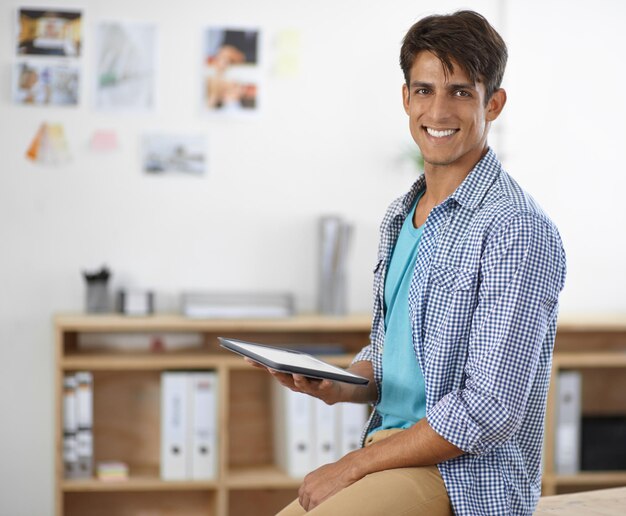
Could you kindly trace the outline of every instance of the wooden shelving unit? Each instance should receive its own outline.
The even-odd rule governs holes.
[[[556,428],[555,405],[558,371],[570,369],[579,370],[583,374],[582,411],[583,415],[619,415],[626,414],[626,336],[626,315],[599,317],[562,317],[559,321],[554,351],[551,383],[547,408],[544,458],[543,495],[550,495],[622,486],[626,486],[626,471],[584,471],[571,475],[557,474],[554,469],[554,455]]]
[[[269,320],[192,320],[177,316],[129,317],[117,316],[57,315],[54,320],[56,334],[55,415],[55,487],[57,516],[135,514],[219,516],[253,514],[273,514],[296,496],[300,480],[288,477],[273,464],[270,377],[218,346],[217,335],[267,343],[299,345],[341,344],[347,354],[322,357],[340,366],[347,366],[356,352],[368,342],[370,327],[369,316],[333,317],[309,316]],[[219,453],[217,479],[209,481],[163,481],[159,473],[160,414],[160,375],[163,370],[215,370],[219,379],[218,410]],[[103,482],[97,479],[65,479],[63,475],[62,450],[62,384],[64,374],[79,370],[92,371],[94,378],[94,461],[114,459],[123,460],[129,464],[131,478],[122,482]],[[201,335],[201,349],[128,352],[111,349],[85,349],[78,345],[80,333],[133,334],[192,333]]]
[[[296,496],[300,480],[288,477],[273,464],[270,393],[270,378],[218,346],[217,336],[279,344],[342,344],[348,352],[344,355],[324,357],[337,365],[347,366],[355,353],[369,341],[370,316],[334,317],[305,316],[273,320],[192,320],[176,316],[143,317],[60,315],[55,318],[56,340],[55,392],[56,406],[55,472],[56,516],[132,514],[227,516],[273,514]],[[626,471],[587,471],[572,475],[557,475],[554,470],[554,395],[558,370],[577,369],[583,372],[583,414],[625,414],[626,407],[626,316],[589,319],[560,319],[555,348],[546,422],[543,491],[546,495],[626,485]],[[217,479],[210,481],[162,481],[159,476],[159,450],[160,430],[159,407],[161,370],[216,370],[219,378],[219,469]],[[63,478],[62,449],[62,382],[64,373],[86,369],[94,373],[94,462],[113,458],[126,461],[130,467],[130,479],[124,482],[107,484],[96,479],[70,480]],[[156,334],[157,333],[200,333],[203,343],[201,349],[151,352],[126,352],[110,350],[83,350],[78,345],[78,335],[82,333]]]

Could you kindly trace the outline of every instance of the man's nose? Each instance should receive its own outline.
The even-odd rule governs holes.
[[[430,110],[429,114],[433,121],[446,120],[450,115],[450,99],[448,95],[444,94],[436,94],[431,97]]]

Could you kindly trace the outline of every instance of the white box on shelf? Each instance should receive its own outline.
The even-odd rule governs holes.
[[[160,470],[161,478],[165,480],[182,480],[188,478],[188,465],[189,422],[188,405],[190,384],[187,373],[166,371],[161,374],[161,453]]]
[[[69,374],[64,376],[63,389],[63,452],[64,474],[65,478],[76,478],[78,475],[77,433],[76,402],[77,394],[77,382],[74,374]]]
[[[191,436],[190,453],[191,471],[190,478],[197,480],[214,479],[217,475],[217,389],[218,381],[216,372],[204,371],[189,374],[191,398],[191,412],[190,417]]]
[[[350,452],[359,448],[361,443],[361,435],[368,418],[368,406],[364,404],[350,403],[349,402],[338,404],[339,409],[339,413],[337,429],[338,439],[338,455],[340,458]]]
[[[557,405],[555,441],[555,471],[559,474],[576,474],[580,469],[581,404],[582,377],[580,371],[562,371],[558,373],[557,396]]]
[[[78,463],[78,469],[77,476],[81,478],[90,478],[93,474],[93,376],[91,372],[83,371],[76,373],[75,377],[77,382],[76,407],[77,432],[76,436]]]
[[[313,459],[312,470],[326,464],[334,462],[338,459],[338,443],[336,430],[338,422],[338,405],[330,406],[321,400],[312,398],[313,412],[313,423],[314,427],[313,438]]]
[[[308,395],[292,391],[284,387],[277,382],[273,382],[274,412],[274,442],[275,460],[278,466],[284,470],[289,476],[299,478],[309,473],[313,469],[313,452],[312,448],[313,436],[312,413],[312,398]]]

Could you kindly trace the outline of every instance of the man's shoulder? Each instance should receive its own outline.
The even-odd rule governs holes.
[[[527,191],[508,173],[502,168],[500,172],[486,196],[481,209],[494,218],[503,222],[515,218],[538,221],[548,225],[556,231],[555,224],[535,198]]]
[[[385,213],[383,221],[383,225],[399,215],[406,216],[418,194],[425,186],[425,177],[422,175],[413,183],[408,191],[393,200],[389,205]]]

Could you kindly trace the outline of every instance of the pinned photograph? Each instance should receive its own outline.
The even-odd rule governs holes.
[[[156,27],[151,24],[133,24],[114,22],[104,22],[97,25],[96,38],[97,55],[96,60],[96,82],[95,103],[97,108],[107,110],[147,111],[153,109],[155,102],[156,38]]]
[[[79,57],[82,45],[81,40],[81,33],[82,15],[81,11],[71,10],[18,9],[18,31],[17,54],[22,55],[28,55],[74,57]]]
[[[22,62],[14,66],[13,97],[15,103],[24,105],[53,106],[74,106],[78,104],[79,96],[79,84],[80,72],[77,66],[51,65],[36,63]]]
[[[204,59],[205,70],[203,87],[204,97],[203,101],[206,109],[212,112],[233,113],[254,113],[258,108],[259,77],[259,30],[239,30],[219,28],[211,28],[206,31],[205,36]]]
[[[43,165],[59,165],[70,161],[70,156],[68,144],[65,135],[64,128],[61,124],[55,123],[51,124],[47,123],[42,123],[32,140],[25,154],[27,159]]]
[[[117,132],[113,129],[97,129],[93,132],[89,144],[90,151],[104,153],[116,151],[119,147]]]
[[[183,174],[200,176],[206,173],[206,143],[204,135],[161,134],[147,134],[143,136],[142,147],[142,160],[144,172],[155,175],[174,174]]]

